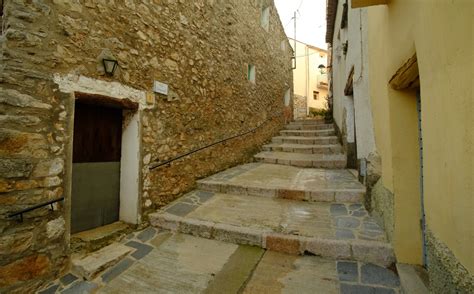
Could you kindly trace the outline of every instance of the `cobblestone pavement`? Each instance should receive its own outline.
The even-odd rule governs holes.
[[[233,244],[181,234],[174,234],[168,231],[159,231],[152,227],[130,235],[120,242],[133,249],[130,254],[89,281],[83,279],[72,273],[68,273],[52,283],[40,293],[249,293],[400,293],[398,275],[391,270],[373,264],[350,261],[324,259],[316,256],[299,256],[270,251],[251,246]]]

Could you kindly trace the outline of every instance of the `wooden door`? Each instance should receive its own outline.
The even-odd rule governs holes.
[[[122,109],[81,103],[76,101],[74,122],[73,159],[71,222],[71,229],[72,233],[80,232],[115,222],[119,219],[120,169],[122,134]]]

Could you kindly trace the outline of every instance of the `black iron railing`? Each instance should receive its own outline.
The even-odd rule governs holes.
[[[152,170],[162,166],[168,165],[173,162],[180,159],[188,156],[211,147],[225,142],[236,138],[241,137],[256,131],[258,129],[262,127],[270,121],[277,117],[281,116],[283,114],[283,110],[267,119],[259,125],[258,126],[254,128],[244,132],[237,135],[231,136],[208,145],[190,151],[180,155],[168,160],[161,162],[155,162],[150,164],[150,168],[148,169]]]
[[[54,210],[53,204],[64,200],[64,197],[62,197],[60,198],[43,203],[39,204],[20,210],[16,212],[11,213],[7,216],[10,218],[13,218],[19,216],[20,216],[19,222],[23,222],[23,214],[49,205],[51,206],[51,210]]]

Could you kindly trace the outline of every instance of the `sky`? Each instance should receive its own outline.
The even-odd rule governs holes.
[[[326,0],[275,0],[275,3],[287,36],[294,38],[294,24],[292,19],[294,15],[294,11],[298,10],[297,15],[297,19],[296,40],[321,48],[327,49],[327,45],[325,41],[326,25]]]

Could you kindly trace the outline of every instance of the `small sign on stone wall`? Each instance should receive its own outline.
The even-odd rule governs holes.
[[[162,94],[164,95],[168,95],[168,85],[164,83],[158,81],[154,81],[153,91],[156,93]]]

